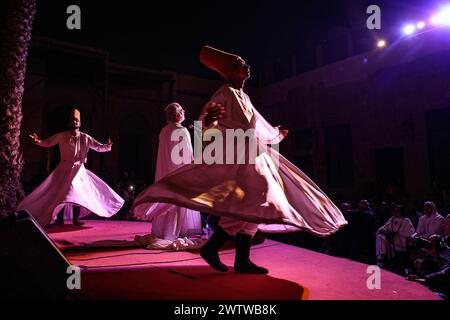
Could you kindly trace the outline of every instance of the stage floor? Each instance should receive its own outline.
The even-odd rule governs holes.
[[[92,299],[209,300],[394,300],[440,300],[437,296],[420,284],[408,281],[398,275],[385,270],[381,270],[381,288],[372,290],[367,288],[367,279],[371,276],[367,272],[367,265],[342,258],[334,257],[297,247],[269,240],[252,248],[252,260],[270,270],[269,275],[244,275],[234,273],[232,269],[227,273],[219,273],[210,268],[201,258],[198,251],[183,251],[173,252],[135,248],[74,249],[78,244],[102,240],[133,240],[135,235],[144,235],[150,233],[152,223],[103,220],[85,220],[86,224],[82,227],[66,226],[45,228],[49,235],[62,250],[72,264],[87,267],[82,273],[81,285],[83,294]],[[234,257],[234,249],[231,245],[221,251],[221,260],[229,266],[233,267]]]

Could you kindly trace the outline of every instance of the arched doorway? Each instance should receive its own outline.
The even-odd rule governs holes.
[[[127,173],[129,180],[135,184],[138,188],[144,185],[152,184],[154,175],[153,152],[153,148],[152,137],[153,131],[144,115],[135,113],[126,117],[121,123],[120,130],[119,153],[119,168],[121,178],[126,173]]]

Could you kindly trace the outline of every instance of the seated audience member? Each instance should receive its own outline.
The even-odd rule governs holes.
[[[446,246],[450,246],[450,214],[448,214],[445,219],[444,223],[443,234],[444,242],[448,245]]]
[[[424,259],[419,259],[415,261],[415,272],[408,275],[406,279],[420,282],[426,285],[432,290],[438,292],[448,299],[450,287],[450,249],[441,236],[437,235],[432,235],[429,240],[421,240],[419,245],[424,248],[426,255]]]
[[[408,238],[411,237],[414,232],[414,228],[410,220],[404,216],[404,206],[396,205],[393,210],[392,216],[383,226],[379,228],[376,234],[376,247],[377,261],[378,265],[382,267],[388,264],[390,264],[396,255],[405,256],[407,246]]]
[[[376,221],[375,216],[367,200],[361,200],[358,204],[358,210],[354,212],[350,215],[348,230],[349,242],[350,258],[367,263],[372,263],[375,258],[374,251],[375,253],[374,243],[376,227]]]
[[[429,239],[433,235],[437,234],[438,235],[442,235],[444,222],[444,218],[437,212],[436,206],[433,202],[427,201],[429,202],[425,202],[423,209],[425,214],[419,219],[418,226],[416,231],[412,237],[415,238]]]
[[[392,211],[389,205],[389,204],[384,201],[380,202],[382,203],[379,203],[376,209],[376,214],[377,226],[380,227],[385,223],[391,218],[391,213]]]

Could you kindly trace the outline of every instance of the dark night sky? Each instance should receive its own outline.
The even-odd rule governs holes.
[[[182,1],[120,1],[38,0],[38,12],[35,20],[34,34],[109,50],[112,61],[122,63],[195,74],[204,72],[198,61],[198,51],[203,44],[208,44],[242,55],[256,70],[266,60],[291,53],[299,53],[309,40],[314,39],[322,41],[328,33],[340,26],[364,27],[367,16],[365,10],[369,4],[378,4],[382,10],[382,34],[399,28],[406,19],[429,15],[429,11],[439,0],[394,0],[372,1],[341,0],[331,1],[312,0],[304,1],[265,0],[229,1],[202,0]],[[82,12],[82,31],[69,31],[66,27],[66,7],[71,4],[79,4]],[[373,36],[373,31],[367,31],[367,37]]]

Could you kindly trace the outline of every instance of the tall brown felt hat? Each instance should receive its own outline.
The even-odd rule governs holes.
[[[204,45],[200,52],[200,62],[207,67],[219,73],[228,81],[230,78],[236,63],[236,62],[240,57],[236,55],[225,52],[209,46]]]

